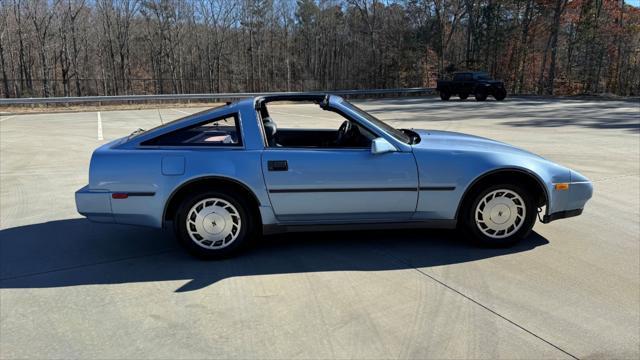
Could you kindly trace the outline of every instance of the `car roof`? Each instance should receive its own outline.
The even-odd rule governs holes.
[[[327,93],[310,92],[306,93],[276,93],[243,98],[233,102],[228,102],[224,105],[211,108],[162,124],[143,133],[128,138],[124,143],[137,142],[143,142],[150,138],[182,128],[194,124],[211,117],[231,111],[237,111],[246,106],[256,107],[268,102],[277,101],[301,101],[321,103],[325,101],[328,103],[329,97],[333,96]]]
[[[311,92],[307,93],[287,93],[273,94],[257,97],[255,99],[255,108],[258,109],[264,105],[270,102],[281,101],[304,102],[313,102],[318,104],[322,107],[327,105],[329,103],[329,99],[331,95],[327,93],[318,93]]]
[[[330,96],[336,96],[325,92],[291,92],[287,93],[275,93],[243,98],[233,102],[234,103],[228,103],[227,106],[239,106],[241,107],[248,104],[252,104],[256,107],[270,102],[281,101],[290,101],[311,102],[320,103],[324,101],[327,102]]]
[[[257,97],[256,99],[263,102],[280,101],[320,101],[324,100],[327,96],[331,96],[327,93],[323,93],[309,92],[307,93],[288,93],[268,95]]]

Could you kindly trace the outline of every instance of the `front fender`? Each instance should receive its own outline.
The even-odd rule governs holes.
[[[547,201],[547,213],[553,212],[557,209],[564,209],[568,206],[570,199],[567,192],[563,193],[553,189],[555,183],[571,182],[571,170],[534,155],[511,153],[482,152],[464,151],[431,150],[414,152],[419,171],[420,187],[420,194],[416,211],[416,217],[438,219],[455,219],[462,200],[470,187],[485,176],[501,171],[520,171],[534,177],[546,191]]]

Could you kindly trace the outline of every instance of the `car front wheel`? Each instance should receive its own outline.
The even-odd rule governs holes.
[[[475,92],[475,97],[476,101],[484,101],[487,99],[488,95],[486,90],[481,88],[482,89],[477,89]]]
[[[212,192],[188,195],[182,202],[176,214],[174,224],[179,242],[194,256],[205,259],[212,259],[228,257],[235,254],[249,243],[254,231],[254,220],[251,215],[248,204],[244,198],[232,192]]]
[[[446,101],[448,101],[450,98],[451,94],[449,92],[445,91],[440,91],[440,96],[441,100]]]
[[[536,218],[536,208],[531,196],[526,190],[512,184],[503,184],[490,187],[479,192],[474,197],[465,214],[464,224],[467,231],[479,245],[491,247],[507,247],[515,244],[527,236],[532,229]]]

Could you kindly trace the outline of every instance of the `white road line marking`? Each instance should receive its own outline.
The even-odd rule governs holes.
[[[6,120],[10,119],[18,115],[11,115],[13,116],[9,116],[0,118],[0,122],[2,122]]]
[[[97,139],[99,140],[103,140],[103,130],[102,126],[101,113],[99,112],[97,112],[98,127],[97,132]]]
[[[185,114],[190,115],[194,114],[193,113],[187,112],[181,110],[175,109],[171,109],[171,110],[176,112]]]

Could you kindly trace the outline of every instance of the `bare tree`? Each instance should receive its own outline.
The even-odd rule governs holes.
[[[385,0],[44,0],[0,0],[0,96],[60,96],[106,94],[211,92],[277,90],[315,90],[382,87],[433,86],[437,77],[455,69],[484,70],[506,81],[512,92],[533,92],[556,94],[605,91],[623,95],[639,94],[640,87],[640,10],[620,0]]]
[[[41,61],[40,65],[43,96],[48,98],[49,94],[49,72],[50,72],[48,55],[47,53],[50,46],[51,45],[49,41],[51,26],[55,14],[53,9],[56,8],[60,0],[55,0],[51,5],[45,0],[34,0],[25,3],[28,16],[34,27],[35,31],[34,33],[36,38]]]
[[[2,75],[4,95],[6,97],[10,97],[9,82],[7,72],[7,67],[5,59],[5,47],[3,44],[7,42],[8,36],[7,23],[8,13],[8,9],[3,2],[0,6],[0,64]]]

